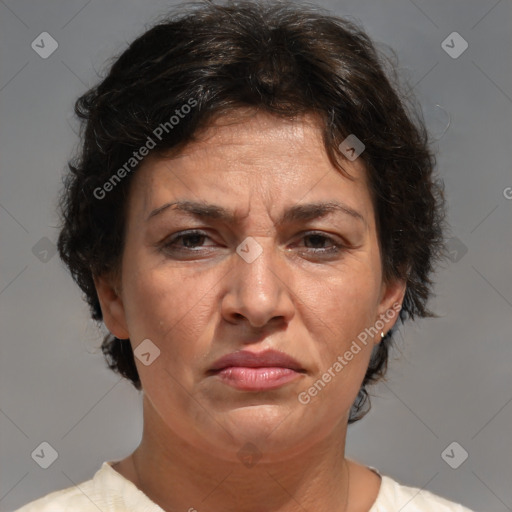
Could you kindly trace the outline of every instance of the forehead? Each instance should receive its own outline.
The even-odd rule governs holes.
[[[361,159],[352,162],[340,159],[341,166],[353,179],[348,179],[331,163],[324,146],[320,120],[311,114],[292,120],[287,120],[265,113],[244,112],[242,116],[236,113],[219,117],[195,135],[195,140],[177,152],[170,151],[166,156],[149,155],[135,174],[130,192],[131,211],[136,210],[142,215],[147,216],[151,210],[174,198],[183,198],[228,204],[261,201],[277,211],[280,205],[294,201],[318,201],[327,197],[340,199],[369,216],[372,209],[365,169]]]

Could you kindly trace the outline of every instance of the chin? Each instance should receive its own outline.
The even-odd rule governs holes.
[[[307,438],[304,421],[298,421],[294,414],[290,414],[290,408],[282,405],[257,404],[238,407],[230,411],[225,411],[217,420],[225,429],[219,428],[215,430],[222,434],[223,441],[227,443],[227,448],[232,449],[235,444],[239,449],[249,443],[257,447],[262,455],[285,453],[305,443]],[[227,435],[227,431],[232,436]]]

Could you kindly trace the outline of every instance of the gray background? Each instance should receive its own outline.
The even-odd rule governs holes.
[[[511,338],[512,274],[510,270],[512,201],[512,149],[512,1],[506,0],[466,1],[321,1],[336,14],[357,17],[373,39],[397,50],[402,74],[410,81],[437,141],[439,171],[445,181],[450,210],[452,260],[438,273],[437,296],[431,306],[442,316],[402,327],[387,380],[373,388],[372,412],[358,424],[348,427],[347,454],[408,485],[424,488],[479,511],[512,511],[512,347]],[[42,495],[89,479],[104,461],[124,457],[136,447],[142,433],[141,396],[130,384],[106,369],[100,349],[101,334],[90,319],[79,290],[52,249],[57,239],[55,201],[63,170],[77,143],[71,116],[74,99],[94,83],[106,60],[121,50],[170,4],[163,1],[46,0],[37,2],[2,0],[0,4],[0,37],[1,165],[0,214],[2,245],[0,288],[2,331],[0,382],[0,511],[10,511]],[[47,60],[40,57],[30,45],[45,30],[57,40],[59,47]],[[58,452],[58,459],[47,469],[42,469],[30,455],[45,440]],[[455,470],[442,459],[443,450],[455,440],[470,456]],[[455,30],[470,44],[458,58],[450,57],[440,44]],[[457,446],[451,458],[457,461],[463,451]]]

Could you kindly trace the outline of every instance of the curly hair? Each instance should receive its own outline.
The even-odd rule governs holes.
[[[117,58],[102,80],[76,100],[75,111],[81,123],[79,150],[69,162],[58,203],[62,222],[58,242],[58,252],[85,296],[94,320],[104,320],[92,276],[108,274],[118,275],[124,245],[127,198],[131,179],[140,163],[134,160],[137,151],[151,139],[155,155],[182,148],[217,116],[248,106],[291,120],[302,114],[316,114],[321,123],[323,142],[330,161],[345,175],[338,158],[346,158],[338,146],[348,135],[355,134],[366,146],[360,157],[365,165],[375,211],[384,279],[400,278],[406,281],[406,291],[399,317],[402,323],[406,318],[435,316],[426,306],[433,289],[432,272],[443,251],[445,208],[442,182],[434,176],[435,159],[423,118],[415,107],[411,88],[402,92],[396,64],[376,46],[356,22],[336,16],[314,5],[294,2],[232,1],[220,6],[206,1],[179,5],[132,42]],[[361,388],[350,412],[349,424],[361,419],[371,407],[366,386],[384,378],[395,328],[374,348]],[[130,344],[108,333],[101,346],[109,367],[131,381],[139,391],[141,385]],[[186,104],[193,105],[177,124],[168,121]],[[125,165],[131,160],[132,172]]]

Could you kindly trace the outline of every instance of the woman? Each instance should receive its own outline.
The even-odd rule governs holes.
[[[72,162],[61,200],[62,224],[59,253],[87,298],[94,319],[103,321],[110,332],[102,346],[109,365],[143,391],[144,431],[140,446],[123,460],[105,462],[90,481],[50,494],[21,508],[20,512],[71,510],[152,511],[258,511],[335,510],[340,512],[415,511],[465,511],[469,509],[426,491],[404,485],[344,456],[347,425],[361,419],[369,409],[366,386],[384,376],[396,321],[432,316],[426,305],[431,292],[431,273],[442,249],[443,196],[433,174],[434,162],[424,124],[415,121],[383,70],[383,63],[367,35],[352,23],[297,4],[240,2],[221,6],[204,3],[165,19],[143,34],[117,59],[104,80],[77,100],[76,111],[85,124],[80,156]]]

